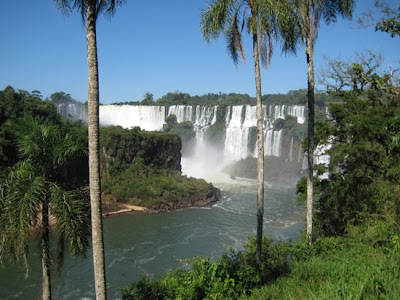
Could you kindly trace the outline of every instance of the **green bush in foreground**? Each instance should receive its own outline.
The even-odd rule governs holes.
[[[263,238],[263,263],[259,271],[255,266],[255,239],[253,238],[246,244],[243,251],[236,252],[231,249],[216,262],[211,262],[209,258],[197,258],[187,261],[189,267],[168,272],[163,278],[152,282],[148,276],[143,276],[142,280],[122,288],[123,299],[245,299],[389,299],[400,299],[400,230],[398,221],[391,213],[385,215],[373,216],[361,226],[349,226],[346,236],[340,237],[322,237],[316,240],[310,249],[306,241],[292,242],[275,242],[269,238]]]
[[[181,268],[168,272],[165,277],[158,281],[151,281],[147,276],[143,276],[142,280],[122,288],[123,299],[196,299],[236,299],[241,296],[250,293],[251,290],[265,282],[272,280],[288,272],[291,243],[275,242],[270,238],[263,237],[263,257],[265,258],[261,267],[260,272],[257,271],[255,258],[256,244],[255,237],[245,244],[245,250],[236,252],[231,249],[221,257],[219,261],[211,263],[210,258],[202,258],[198,257],[191,260],[185,261],[191,266],[186,269]]]

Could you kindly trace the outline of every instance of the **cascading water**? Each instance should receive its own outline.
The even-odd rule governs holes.
[[[229,161],[241,159],[247,157],[248,151],[248,135],[249,127],[244,126],[242,119],[242,111],[244,106],[242,105],[240,106],[235,106],[231,107],[230,118],[226,125],[226,135],[224,147],[224,155],[225,159]]]
[[[272,129],[266,129],[265,131],[264,144],[264,151],[266,156],[273,156],[280,157],[281,155],[282,141],[281,136],[282,138],[282,130],[275,131]],[[256,153],[256,150],[253,152]]]
[[[74,120],[81,120],[87,123],[87,116],[88,118],[87,112],[87,108],[84,104],[78,103],[67,103],[63,104],[59,104],[56,106],[57,110],[57,114],[58,113],[63,116],[66,117],[70,118]]]
[[[281,119],[285,119],[286,111],[286,106],[284,105],[278,105],[272,106],[271,104],[271,111],[273,111],[273,116],[272,118],[275,122],[275,120],[280,118]]]
[[[158,131],[162,130],[166,117],[173,114],[176,115],[178,123],[188,121],[192,122],[196,133],[196,147],[200,147],[196,155],[208,147],[204,134],[210,126],[217,122],[217,113],[219,109],[222,109],[222,116],[225,121],[225,140],[223,141],[224,149],[218,149],[218,157],[225,161],[239,160],[248,156],[257,156],[256,149],[257,145],[255,137],[250,138],[250,134],[254,134],[257,123],[257,111],[256,106],[246,105],[229,106],[225,108],[220,108],[217,106],[207,106],[175,105],[167,107],[163,106],[117,105],[100,105],[100,124],[104,126],[117,125],[125,128],[129,128],[137,126],[145,130],[152,131]],[[280,119],[284,119],[289,115],[296,117],[299,124],[304,123],[305,119],[304,113],[306,107],[299,105],[293,105],[289,106],[283,105],[263,105],[265,132],[264,130],[265,151],[265,155],[280,157],[282,154],[282,130],[275,130],[273,126],[275,120]],[[60,114],[76,119],[87,120],[87,111],[84,105],[74,104],[62,104],[57,106],[57,109]]]
[[[282,144],[281,141],[282,134],[282,130],[277,130],[279,131],[274,131],[274,136],[272,146],[272,155],[275,156],[280,157],[281,153]]]
[[[100,118],[100,124],[103,126],[121,126],[125,128],[129,128],[133,127],[138,126],[142,129],[149,131],[161,131],[165,122],[165,114],[166,114],[164,106],[144,106],[122,105],[102,105],[99,112]]]
[[[293,161],[293,151],[294,143],[294,139],[295,138],[291,137],[290,147],[289,154],[289,161]]]
[[[293,116],[297,118],[297,122],[302,125],[305,121],[305,106],[297,105],[291,105],[293,106],[288,106],[287,114],[291,116]]]
[[[180,123],[187,121],[193,121],[192,116],[193,118],[193,106],[181,105],[173,105],[175,106],[170,106],[168,110],[168,115],[175,115],[177,118],[177,122]]]

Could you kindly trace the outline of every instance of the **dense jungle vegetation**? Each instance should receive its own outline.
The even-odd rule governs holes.
[[[141,131],[139,127],[130,130],[119,127],[102,128],[100,134],[102,153],[101,152],[103,195],[104,205],[109,206],[118,202],[123,202],[153,208],[164,202],[171,203],[171,208],[189,201],[194,205],[203,199],[208,199],[214,196],[216,192],[213,186],[202,180],[181,176],[180,164],[182,143],[180,138],[176,134],[176,128],[184,128],[184,124],[175,124],[175,129],[170,133]],[[0,138],[0,170],[1,178],[5,179],[11,167],[19,162],[18,147],[15,137],[16,129],[20,119],[34,118],[53,125],[64,134],[71,134],[78,143],[87,148],[87,127],[79,121],[73,122],[62,118],[57,112],[54,104],[76,101],[64,92],[55,92],[47,99],[43,100],[35,94],[20,90],[15,90],[11,87],[7,87],[4,91],[0,91]],[[85,187],[88,181],[88,172],[87,157],[81,157],[71,161],[59,171],[63,176],[63,181],[70,181]],[[191,130],[189,134],[195,134]]]

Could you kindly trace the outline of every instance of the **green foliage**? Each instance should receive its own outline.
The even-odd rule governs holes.
[[[152,93],[147,92],[144,96],[144,98],[140,103],[140,105],[154,105],[154,97]]]
[[[228,0],[215,0],[203,10],[201,17],[201,30],[204,37],[207,42],[213,39],[217,39],[221,33],[224,35],[229,53],[234,63],[238,65],[239,59],[246,63],[245,53],[242,41],[243,38],[242,33],[245,26],[250,35],[260,40],[260,45],[258,50],[261,57],[256,59],[258,64],[260,58],[262,63],[266,68],[269,64],[273,50],[273,43],[281,36],[283,41],[283,51],[288,51],[295,52],[294,36],[297,36],[296,31],[298,27],[296,26],[297,20],[293,12],[295,7],[288,1],[254,1],[244,2]]]
[[[0,174],[7,167],[14,165],[18,161],[17,150],[14,138],[14,128],[8,123],[11,122],[30,117],[42,118],[60,126],[62,122],[60,117],[57,113],[55,106],[51,103],[47,101],[43,101],[38,97],[21,90],[15,91],[12,87],[8,86],[2,91],[0,91]]]
[[[385,32],[390,34],[392,38],[400,35],[400,5],[397,5],[397,8],[393,8],[385,1],[381,1],[375,0],[375,7],[384,15],[375,25],[375,30]]]
[[[157,106],[158,105],[163,105],[167,106],[172,105],[179,105],[188,104],[188,100],[190,99],[190,95],[185,93],[182,93],[178,91],[172,93],[168,93],[156,101]]]
[[[372,216],[366,224],[349,228],[349,233],[343,237],[328,237],[316,239],[311,249],[298,243],[294,245],[293,258],[290,265],[291,272],[287,276],[283,276],[259,289],[255,289],[250,297],[241,299],[397,299],[400,279],[400,269],[398,245],[398,239],[399,227],[391,214],[384,216]]]
[[[165,202],[172,202],[174,206],[180,201],[186,201],[192,197],[206,195],[212,190],[211,186],[201,179],[182,177],[179,172],[174,172],[170,170],[157,169],[138,163],[133,163],[128,169],[104,179],[103,192],[107,194],[112,194],[119,202],[125,202],[150,208],[154,208],[159,205]]]
[[[251,239],[245,246],[243,251],[236,252],[231,249],[216,262],[210,263],[209,258],[194,258],[189,269],[172,270],[161,280],[152,282],[147,275],[140,282],[128,286],[122,289],[124,299],[314,299],[329,299],[360,298],[367,299],[396,298],[399,285],[399,227],[392,215],[372,216],[367,224],[353,227],[345,237],[317,238],[310,249],[307,241],[274,243],[271,239],[263,238],[263,263],[261,269],[257,271],[255,267],[255,238]]]
[[[109,127],[100,129],[100,145],[103,150],[104,157],[103,158],[104,163],[102,165],[105,172],[113,176],[118,174],[125,170],[133,162],[138,162],[147,166],[152,165],[153,168],[180,170],[180,158],[181,140],[177,135],[160,132],[152,132],[140,131],[139,127],[131,130],[120,127]]]
[[[217,262],[211,262],[209,258],[195,258],[191,260],[185,260],[187,267],[169,271],[161,280],[151,281],[150,276],[143,276],[142,280],[122,288],[123,299],[290,299],[397,299],[400,279],[399,223],[393,214],[388,213],[378,216],[371,216],[365,224],[349,227],[348,233],[341,237],[321,237],[316,239],[311,249],[306,239],[295,242],[274,242],[269,238],[263,238],[263,262],[260,269],[256,269],[255,255],[256,241],[255,236],[245,244],[243,252],[230,249]]]
[[[141,281],[127,286],[122,289],[123,299],[235,299],[250,292],[253,287],[260,286],[262,282],[267,282],[288,272],[288,254],[291,248],[286,244],[281,242],[275,243],[271,239],[263,238],[263,251],[262,255],[264,260],[259,273],[256,269],[255,253],[256,245],[256,241],[253,237],[245,246],[245,250],[237,252],[230,249],[229,253],[224,254],[218,262],[211,262],[209,258],[202,258],[198,257],[193,259],[184,261],[191,267],[184,269],[180,268],[173,271],[168,272],[165,277],[158,281],[151,281],[148,276],[144,276]]]
[[[325,144],[330,138],[333,146],[329,151],[331,158],[329,169],[329,179],[321,181],[315,179],[315,205],[316,209],[315,222],[317,233],[325,235],[334,235],[343,234],[349,225],[354,225],[362,223],[372,214],[379,214],[387,210],[392,211],[395,215],[399,215],[399,194],[400,186],[398,180],[400,176],[400,154],[397,141],[400,133],[399,120],[400,111],[399,100],[399,88],[393,84],[393,78],[387,74],[378,74],[379,66],[374,55],[370,55],[359,62],[351,64],[336,62],[334,70],[331,74],[331,81],[326,80],[330,89],[342,102],[332,103],[329,108],[332,120],[321,124],[316,131],[316,139]],[[304,182],[298,186],[298,193],[304,198],[305,187]],[[335,88],[334,82],[339,83]]]
[[[49,96],[49,99],[54,105],[61,104],[78,103],[78,101],[72,98],[71,95],[64,92],[55,92]]]
[[[227,93],[210,93],[202,95],[192,95],[177,91],[168,93],[155,101],[145,101],[145,103],[141,103],[140,101],[123,101],[114,103],[111,105],[160,105],[168,106],[177,105],[206,105],[211,106],[218,105],[221,107],[236,105],[256,105],[256,101],[255,97],[252,97],[247,94],[233,93],[225,94]],[[267,94],[262,96],[262,103],[268,105],[304,105],[307,101],[307,91],[302,89],[290,91],[286,94]],[[315,97],[315,104],[321,109],[326,107],[327,103],[337,101],[336,97],[325,93],[321,91],[317,91]]]
[[[274,105],[306,105],[308,97],[307,94],[307,90],[303,89],[293,90],[287,92],[287,94],[270,94],[262,96],[262,102],[269,105],[271,104]],[[338,99],[333,95],[328,94],[321,91],[316,91],[315,96],[315,104],[317,108],[322,109],[326,107],[329,102],[334,102]]]
[[[220,100],[218,104],[223,107],[225,106],[240,105],[256,105],[256,102],[255,98],[253,98],[246,94],[231,93],[222,98],[220,98]]]
[[[23,257],[26,264],[29,251],[29,242],[32,235],[32,230],[37,230],[42,233],[49,230],[41,219],[43,215],[42,207],[50,207],[51,214],[57,219],[56,228],[59,234],[58,253],[58,262],[61,264],[65,247],[68,246],[72,253],[84,255],[89,244],[88,238],[90,234],[89,194],[84,188],[82,182],[78,186],[75,181],[69,179],[66,170],[70,162],[80,157],[86,159],[86,148],[82,145],[77,143],[75,138],[69,134],[63,134],[61,128],[57,125],[27,117],[27,118],[18,122],[9,122],[14,134],[20,161],[7,170],[7,176],[0,186],[1,193],[0,254],[0,259],[10,256],[18,260]]]

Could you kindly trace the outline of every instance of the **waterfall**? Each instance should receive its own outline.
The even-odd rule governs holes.
[[[280,157],[281,153],[282,141],[281,139],[282,135],[282,130],[275,131],[272,129],[268,129],[265,131],[264,138],[264,154],[267,156],[275,156]]]
[[[226,127],[226,134],[224,151],[224,155],[225,159],[230,160],[238,160],[247,157],[248,153],[248,139],[249,127],[243,126],[242,121],[242,115],[243,105],[239,106],[232,106],[230,111],[228,111],[226,119],[227,124]],[[228,116],[231,118],[228,120]]]
[[[193,106],[187,105],[175,105],[168,108],[168,115],[174,114],[177,118],[177,122],[180,123],[187,121],[193,122],[196,131],[203,131],[211,125],[216,122],[216,114],[218,106],[209,107],[207,106],[203,106],[197,105],[193,111]]]
[[[279,131],[274,131],[274,136],[272,150],[273,148],[272,155],[275,156],[280,157],[281,153],[282,142],[281,138],[282,134],[282,130],[277,130]]]
[[[308,168],[308,161],[307,156],[305,153],[303,156],[302,167],[302,169],[305,170]]]
[[[256,127],[257,125],[257,111],[256,106],[254,106],[246,105],[244,123],[243,121],[243,126],[248,127]]]
[[[267,156],[271,156],[273,152],[273,140],[272,142],[273,134],[273,130],[271,129],[267,129],[265,134],[264,137],[264,154]]]
[[[305,106],[297,105],[291,105],[293,106],[289,106],[288,109],[287,113],[292,116],[297,117],[297,121],[299,124],[303,124],[305,121]]]
[[[144,106],[122,105],[101,105],[99,113],[100,117],[99,118],[101,126],[121,126],[125,128],[129,128],[133,127],[138,126],[142,129],[149,131],[161,131],[165,122],[165,106]]]
[[[193,121],[192,116],[193,118],[193,108],[192,106],[182,105],[173,105],[175,106],[170,106],[168,110],[168,115],[170,115],[174,114],[177,118],[177,122],[180,123],[187,121]]]
[[[272,107],[273,115],[273,121],[280,118],[281,119],[285,119],[285,112],[286,106],[284,105],[276,105],[274,106],[270,106]]]
[[[289,154],[289,161],[292,162],[293,160],[293,151],[294,143],[294,139],[295,138],[291,137],[290,147]]]
[[[84,104],[80,103],[67,103],[63,104],[59,104],[56,106],[57,112],[58,113],[63,116],[75,120],[81,120],[87,123],[87,108]]]
[[[197,105],[196,108],[195,122],[194,123],[195,128],[200,129],[198,130],[204,131],[204,127],[208,127],[216,122],[216,116],[217,106],[211,107],[205,106],[201,106]]]
[[[326,167],[328,167],[330,163],[331,158],[329,154],[327,154],[327,151],[332,148],[333,144],[334,138],[333,136],[330,136],[327,143],[325,144],[318,144],[314,152],[314,164],[317,165],[322,165]],[[321,180],[330,178],[329,177],[329,171],[328,171],[318,177]]]
[[[184,105],[160,106],[122,105],[100,105],[100,126],[107,126],[114,125],[129,128],[137,126],[148,131],[158,131],[162,130],[166,117],[172,114],[176,115],[178,123],[189,121],[193,123],[196,134],[196,147],[207,147],[204,133],[208,130],[209,127],[217,122],[217,111],[219,111],[219,106]],[[257,143],[254,138],[254,134],[250,139],[250,131],[253,135],[257,126],[257,110],[256,106],[246,105],[235,105],[220,109],[222,114],[225,109],[225,115],[221,115],[225,123],[225,140],[223,141],[224,149],[219,149],[219,153],[223,156],[225,160],[238,160],[246,157],[250,155],[257,156]],[[263,105],[264,128],[264,137],[265,155],[281,157],[282,153],[282,136],[283,130],[274,130],[273,125],[275,120],[280,118],[284,120],[288,114],[297,118],[297,122],[301,124],[305,122],[305,107],[300,105]],[[87,121],[87,110],[85,105],[79,103],[57,104],[57,110],[60,114],[76,119]],[[289,160],[293,161],[293,139],[292,137],[289,153]],[[303,159],[303,154],[300,150],[299,158]]]
[[[326,108],[325,106],[325,117],[329,120],[333,120],[333,119],[330,113],[328,105]]]

